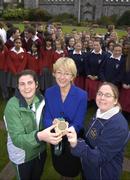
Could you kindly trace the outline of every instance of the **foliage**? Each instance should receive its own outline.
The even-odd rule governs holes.
[[[117,24],[121,26],[124,25],[130,25],[130,10],[126,11],[125,11],[119,19],[118,18]]]
[[[38,21],[47,21],[52,18],[50,14],[45,10],[37,8],[38,9],[31,9],[15,8],[8,8],[4,10],[3,13],[2,17],[6,20],[23,20]]]
[[[129,158],[130,160],[130,141],[129,141],[126,146],[125,151],[125,157]]]
[[[122,173],[121,180],[129,180],[130,178],[130,172],[125,171]]]
[[[35,8],[37,9],[29,9],[28,20],[33,21],[47,21],[51,19],[52,17],[47,11],[39,8]]]
[[[106,26],[111,24],[115,24],[116,26],[117,20],[117,15],[114,14],[110,16],[103,16],[99,19],[97,21],[98,24],[101,25],[105,25]]]
[[[23,20],[27,18],[28,16],[28,12],[29,14],[28,10],[20,8],[13,8],[11,9],[10,7],[9,9],[5,9],[3,12],[2,17],[6,20]]]
[[[66,13],[62,13],[62,15],[61,13],[59,17],[59,15],[55,15],[52,20],[53,22],[57,21],[55,22],[60,22],[66,24],[76,24],[77,23],[77,19],[74,15]]]

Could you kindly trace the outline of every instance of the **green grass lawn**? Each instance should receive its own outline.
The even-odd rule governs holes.
[[[88,27],[75,26],[69,25],[63,25],[62,28],[63,28],[63,32],[65,33],[69,33],[73,30],[71,29],[77,29],[78,32],[86,30],[88,33],[90,31],[90,28]],[[108,31],[107,30],[106,28],[92,28],[91,31],[93,31],[93,33],[104,34]],[[122,30],[116,29],[117,32],[119,37],[123,37],[122,36],[126,35],[126,31],[124,30]],[[20,23],[19,24],[15,24],[16,27],[19,27],[22,32],[24,28],[24,24]]]
[[[0,172],[8,162],[9,161],[7,153],[6,142],[6,131],[5,130],[1,130],[0,128]]]
[[[6,101],[2,99],[1,94],[0,95],[0,121],[3,120],[3,113],[6,105]]]

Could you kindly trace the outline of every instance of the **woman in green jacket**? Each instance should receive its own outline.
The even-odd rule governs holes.
[[[43,130],[42,124],[41,122],[42,118],[42,114],[45,102],[42,96],[37,89],[38,85],[37,75],[31,70],[23,70],[18,76],[17,85],[19,86],[16,90],[15,94],[8,102],[6,106],[4,114],[4,118],[6,126],[8,132],[7,147],[10,161],[15,165],[17,171],[17,175],[18,179],[23,180],[39,180],[42,174],[46,158],[46,142],[53,144],[58,144],[62,138],[60,134],[56,133],[52,133],[52,131],[55,127],[55,125],[52,126]]]

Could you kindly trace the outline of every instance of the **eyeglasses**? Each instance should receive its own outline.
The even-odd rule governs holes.
[[[67,77],[72,76],[72,74],[67,72],[63,72],[65,73],[59,71],[55,71],[57,72],[55,73],[57,77],[61,77],[62,76]]]
[[[105,93],[105,94],[100,91],[98,91],[97,94],[97,96],[101,97],[105,96],[103,97],[108,98],[114,97],[115,96],[109,93]]]

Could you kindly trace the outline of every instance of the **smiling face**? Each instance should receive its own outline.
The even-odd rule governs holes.
[[[22,42],[20,38],[19,38],[14,41],[15,49],[17,50],[21,49],[19,48],[22,47]]]
[[[70,38],[69,41],[69,45],[70,47],[74,47],[75,41],[75,39],[74,38]]]
[[[113,56],[116,58],[120,57],[122,54],[122,48],[119,44],[119,46],[115,46],[113,50]]]
[[[38,85],[37,84],[34,80],[34,78],[30,75],[23,75],[19,78],[18,83],[18,88],[21,94],[25,99],[27,103],[31,103],[32,102],[35,95],[36,91]]]
[[[101,112],[103,113],[109,110],[115,106],[117,105],[117,96],[116,98],[113,90],[111,86],[107,84],[106,85],[102,85],[99,89],[96,96],[96,103]]]
[[[73,80],[73,76],[71,72],[70,73],[69,69],[65,69],[65,68],[61,66],[61,67],[58,68],[54,74],[56,81],[60,88],[65,88],[70,87]]]
[[[95,52],[99,52],[101,49],[101,47],[100,42],[96,41],[94,41],[93,44]]]

